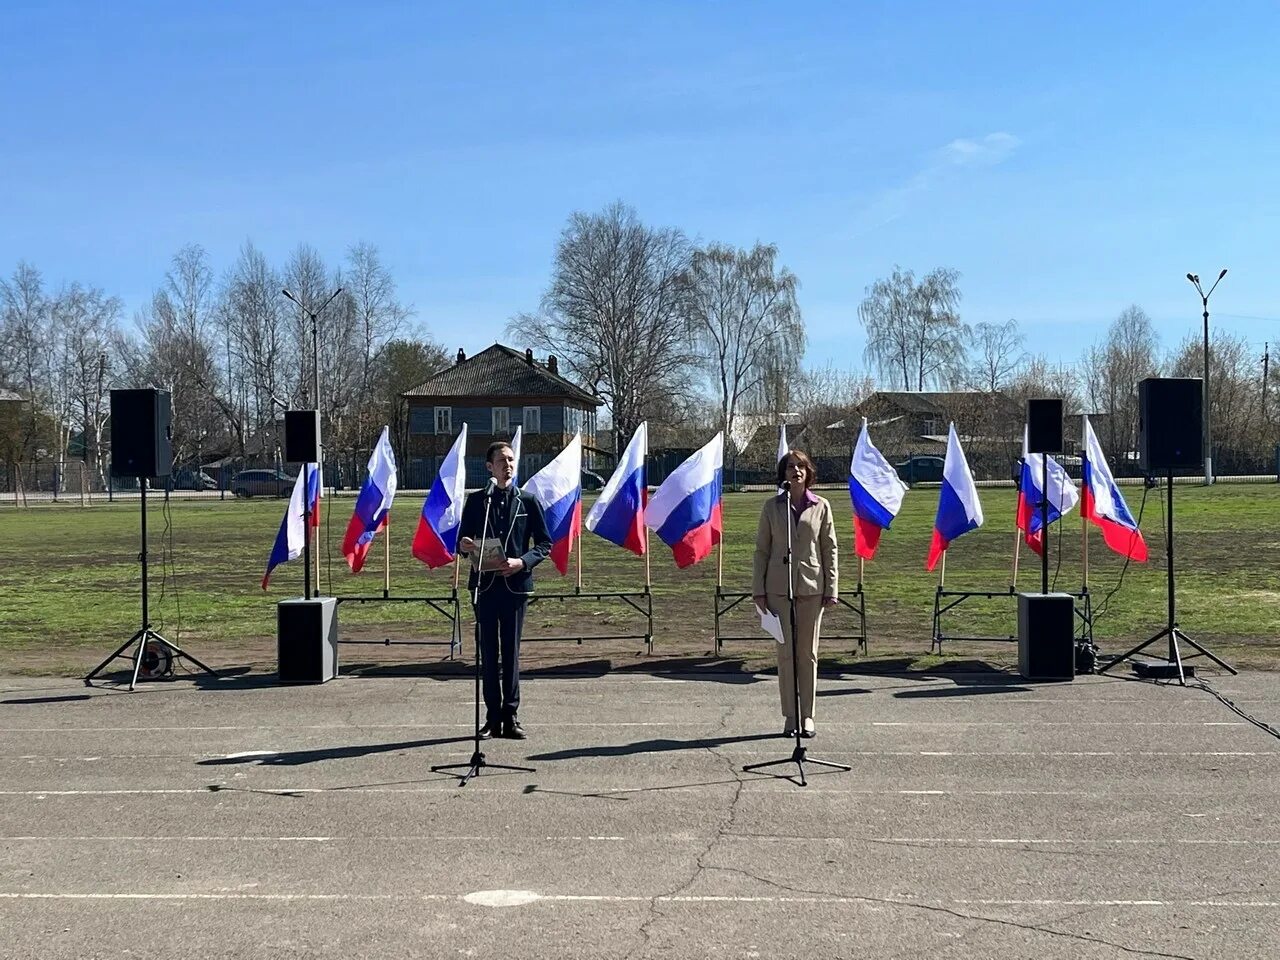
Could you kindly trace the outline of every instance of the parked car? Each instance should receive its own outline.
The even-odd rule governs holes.
[[[944,458],[935,456],[920,455],[913,456],[902,462],[895,465],[896,470],[903,481],[909,484],[924,482],[941,482],[943,476]]]
[[[216,490],[218,485],[214,478],[202,470],[181,469],[174,471],[172,478],[172,489],[179,490],[194,490],[199,491]]]
[[[583,469],[581,472],[581,486],[584,491],[597,491],[602,489],[605,484],[604,478],[591,470]]]
[[[231,483],[231,489],[236,497],[247,498],[254,496],[268,496],[285,497],[290,495],[296,478],[278,470],[268,469],[253,469],[241,471],[234,476]]]

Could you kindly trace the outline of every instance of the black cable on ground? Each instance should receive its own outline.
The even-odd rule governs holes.
[[[1280,730],[1253,716],[1215,689],[1206,681],[1200,678],[1192,678],[1188,686],[1203,690],[1211,695],[1239,717],[1275,738],[1280,739]]]

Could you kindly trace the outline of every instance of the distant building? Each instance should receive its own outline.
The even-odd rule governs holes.
[[[530,349],[522,352],[497,343],[468,359],[460,348],[454,365],[404,393],[410,411],[407,463],[401,465],[407,487],[428,487],[464,422],[469,427],[466,466],[469,486],[487,479],[484,463],[485,449],[496,440],[510,440],[517,427],[523,427],[520,476],[527,479],[566,446],[576,432],[583,435],[584,467],[593,468],[599,452],[596,440],[597,410],[604,403],[560,374],[555,355],[539,363]]]

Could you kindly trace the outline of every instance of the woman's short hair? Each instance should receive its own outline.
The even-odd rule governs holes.
[[[506,441],[495,441],[488,446],[486,453],[486,463],[492,463],[496,454],[502,449],[512,449],[510,443]]]
[[[781,488],[786,477],[786,471],[792,461],[805,469],[805,486],[807,490],[815,480],[815,466],[806,453],[797,449],[791,449],[784,457],[779,460],[777,468],[777,486]]]

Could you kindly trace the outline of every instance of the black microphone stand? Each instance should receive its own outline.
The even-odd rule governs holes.
[[[784,561],[788,576],[788,602],[792,652],[793,680],[793,689],[795,709],[795,743],[791,756],[787,758],[747,765],[743,767],[744,772],[752,772],[795,762],[798,769],[798,784],[806,787],[805,762],[842,771],[851,771],[851,766],[807,757],[807,750],[801,741],[804,720],[800,710],[800,695],[797,620],[792,558],[792,531],[793,521],[791,515],[790,493],[791,481],[785,481],[783,496],[785,500],[787,540],[787,546]],[[782,775],[781,778],[797,782],[793,777]]]
[[[461,777],[459,786],[465,786],[471,778],[479,775],[484,768],[533,773],[535,768],[492,763],[488,762],[480,748],[481,662],[481,643],[478,613],[481,573],[477,564],[475,585],[472,591],[473,607],[475,657],[474,662],[474,748],[469,763],[437,765],[430,767],[432,772],[445,772],[453,770],[467,770]],[[485,494],[485,510],[480,547],[488,533],[493,492],[487,488]]]

